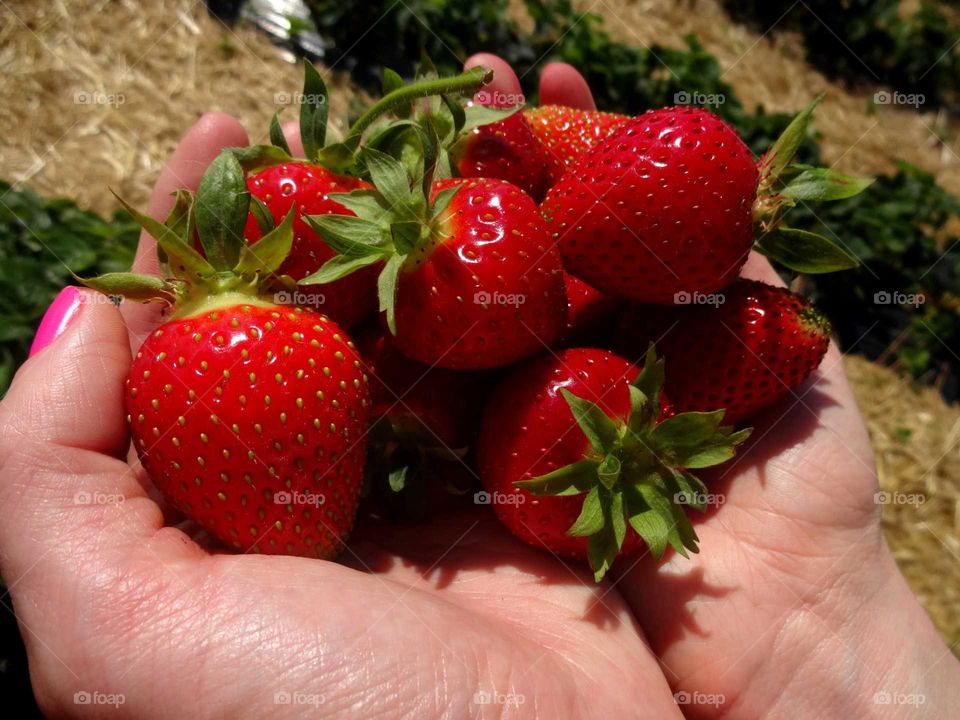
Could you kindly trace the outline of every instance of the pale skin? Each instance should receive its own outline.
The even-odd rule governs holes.
[[[488,507],[465,511],[420,528],[407,526],[360,531],[337,562],[252,555],[210,554],[191,534],[164,524],[164,514],[147,492],[139,465],[128,461],[122,390],[131,350],[156,321],[155,312],[137,308],[123,316],[110,304],[88,302],[64,333],[22,367],[0,410],[0,562],[28,649],[33,685],[42,707],[51,717],[209,718],[382,717],[708,718],[960,717],[960,668],[902,579],[879,530],[875,472],[865,427],[851,395],[835,346],[809,384],[757,422],[755,438],[736,461],[712,473],[709,486],[727,500],[696,525],[704,550],[689,560],[669,554],[661,563],[644,554],[623,560],[599,586],[586,569],[520,543],[499,525]],[[203,170],[222,147],[247,144],[247,134],[233,118],[208,113],[187,133],[157,183],[149,211],[162,219],[174,187],[196,187]],[[550,65],[541,76],[541,101],[592,109],[594,101],[583,79],[570,66]],[[516,75],[495,56],[483,55],[467,62],[494,67],[496,91],[519,93]],[[117,708],[74,704],[76,691],[124,694]],[[122,504],[76,505],[73,497],[79,491],[124,497]],[[923,695],[924,704],[875,704],[874,695]],[[766,261],[752,257],[745,275],[776,281]],[[151,270],[152,240],[142,237],[138,269]],[[676,704],[676,692],[690,693],[691,704]],[[293,702],[276,705],[276,694],[287,692]],[[474,702],[485,691],[493,702]]]

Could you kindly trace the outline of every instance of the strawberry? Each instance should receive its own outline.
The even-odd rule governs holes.
[[[599,341],[606,335],[605,331],[610,327],[616,313],[618,303],[614,298],[599,291],[580,279],[568,273],[564,273],[564,278],[568,302],[567,326],[564,336],[564,342],[569,345],[589,345]]]
[[[856,261],[827,238],[784,226],[783,210],[804,199],[837,199],[854,195],[870,184],[830,170],[789,166],[806,132],[815,103],[797,116],[757,167],[749,149],[732,128],[710,112],[692,107],[674,107],[649,111],[625,123],[573,163],[569,171],[548,193],[540,209],[562,252],[566,268],[604,292],[642,302],[670,305],[679,293],[711,294],[735,280],[754,242],[754,222],[762,232],[755,247],[787,267],[803,272],[826,272],[856,266]]]
[[[540,356],[516,368],[496,391],[485,412],[477,456],[481,479],[500,520],[521,540],[557,554],[588,561],[599,581],[617,557],[632,552],[644,542],[658,558],[669,544],[682,554],[697,550],[697,537],[680,505],[705,508],[706,487],[687,470],[725,462],[749,433],[722,426],[723,412],[670,415],[660,392],[664,369],[651,347],[640,373],[628,360],[603,350],[575,348]]]
[[[286,261],[278,270],[279,274],[289,276],[298,281],[316,271],[335,254],[303,219],[303,215],[354,214],[328,197],[330,193],[344,192],[371,187],[367,182],[345,175],[338,175],[315,163],[291,161],[269,166],[249,176],[247,180],[248,189],[252,196],[262,201],[273,220],[278,223],[292,208],[296,208],[293,247]],[[315,294],[302,293],[303,304],[312,304],[346,327],[350,327],[376,310],[376,268],[368,268],[347,279],[331,283]],[[245,237],[253,244],[264,235],[255,216],[252,212],[245,226]]]
[[[551,157],[537,139],[523,113],[518,111],[501,120],[471,128],[451,149],[451,160],[461,177],[502,179],[522,189],[536,201],[540,202],[548,187],[548,170],[551,166]]]
[[[750,280],[740,279],[716,297],[714,304],[669,308],[635,306],[625,309],[618,321],[618,344],[628,357],[638,357],[648,342],[655,341],[672,368],[665,387],[678,411],[700,411],[715,407],[727,408],[726,420],[735,424],[778,402],[809,377],[821,362],[828,348],[830,323],[802,297],[785,289]]]
[[[557,105],[546,105],[524,111],[524,115],[534,135],[547,150],[546,154],[549,159],[547,174],[548,187],[552,187],[580,157],[626,123],[630,118],[622,114],[578,109]]]
[[[381,310],[399,348],[406,355],[425,364],[455,369],[482,369],[509,365],[559,340],[566,321],[566,303],[560,255],[551,245],[533,202],[521,189],[504,181],[491,179],[450,179],[410,186],[409,175],[399,161],[368,147],[364,153],[377,190],[374,202],[368,193],[338,194],[335,199],[357,211],[358,218],[328,216],[310,217],[311,224],[332,247],[341,253],[305,282],[329,282],[373,263],[385,263],[379,279]],[[425,188],[429,188],[430,202],[426,199]]]
[[[360,358],[348,336],[327,316],[302,308],[281,307],[272,302],[267,279],[282,266],[293,243],[294,210],[252,249],[239,239],[248,214],[245,178],[236,157],[227,150],[212,163],[201,182],[195,205],[174,213],[166,226],[128,208],[157,242],[165,270],[164,279],[119,272],[86,282],[96,289],[143,301],[159,300],[172,305],[170,318],[147,338],[134,359],[126,383],[126,402],[132,440],[148,476],[171,503],[217,538],[237,549],[330,558],[344,542],[355,517],[365,457],[364,436],[369,408],[367,380]],[[194,235],[194,219],[204,256],[189,244]]]

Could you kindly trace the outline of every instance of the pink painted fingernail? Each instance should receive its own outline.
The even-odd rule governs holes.
[[[59,337],[76,317],[82,303],[82,295],[79,289],[73,286],[66,286],[57,296],[48,308],[42,319],[33,341],[29,355],[33,356]]]

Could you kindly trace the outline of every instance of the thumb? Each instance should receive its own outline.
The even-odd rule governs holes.
[[[121,459],[129,443],[123,398],[124,379],[131,363],[127,330],[117,309],[103,296],[88,290],[66,287],[43,319],[46,326],[52,313],[69,319],[58,323],[59,331],[21,367],[0,407],[0,556],[5,574],[27,569],[40,555],[75,553],[77,544],[126,545],[157,529],[162,522],[158,508],[147,499],[132,468]],[[116,538],[102,531],[113,530]]]

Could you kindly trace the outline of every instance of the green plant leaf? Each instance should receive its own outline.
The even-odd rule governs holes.
[[[176,295],[175,287],[167,281],[152,275],[128,272],[117,272],[102,275],[98,277],[86,279],[74,276],[82,284],[107,296],[121,297],[138,302],[159,302],[172,303]]]
[[[697,469],[719,465],[735,456],[735,447],[744,442],[752,434],[752,429],[748,428],[726,435],[720,433],[707,441],[689,449],[678,457],[678,464],[686,468]]]
[[[300,107],[300,124],[301,140],[307,158],[312,160],[316,158],[319,151],[325,144],[328,115],[328,93],[325,83],[317,70],[308,60],[304,60],[304,77],[303,94]]]
[[[378,225],[363,218],[345,215],[311,215],[303,217],[324,242],[339,254],[357,257],[373,254],[383,254],[387,253],[383,228]]]
[[[575,395],[568,390],[564,388],[560,391],[570,408],[575,420],[595,451],[600,454],[605,455],[616,446],[621,435],[617,426],[600,407],[589,401]]]
[[[758,192],[760,196],[768,194],[775,186],[776,182],[786,168],[793,160],[799,148],[806,137],[814,109],[823,97],[822,93],[809,105],[799,113],[795,117],[763,157],[759,165],[761,176]]]
[[[280,123],[278,114],[275,112],[272,117],[269,128],[269,137],[272,145],[285,152],[288,156],[292,156],[292,153],[285,137]]]
[[[270,211],[264,202],[258,197],[251,194],[251,200],[249,209],[255,220],[262,236],[272,231],[276,226],[275,221]]]
[[[577,537],[587,537],[599,532],[605,527],[605,513],[600,501],[600,486],[594,486],[586,495],[579,516],[572,526],[567,530],[567,534]]]
[[[382,152],[366,147],[363,151],[363,157],[371,176],[373,183],[390,207],[396,209],[408,205],[411,199],[410,181],[406,171],[400,161]]]
[[[830,201],[848,198],[857,195],[868,187],[874,182],[874,178],[856,178],[828,168],[809,168],[802,171],[780,190],[780,194],[795,201]]]
[[[384,96],[404,86],[404,82],[401,76],[394,70],[384,67],[381,85],[381,95]]]
[[[389,212],[389,207],[379,193],[374,190],[359,189],[346,193],[332,193],[328,194],[329,199],[334,200],[364,219],[374,222],[381,217],[387,219]]]
[[[523,105],[518,105],[514,107],[503,108],[472,103],[463,110],[465,115],[460,133],[465,134],[476,128],[489,124],[499,122],[509,117],[522,109]]]
[[[396,335],[395,303],[398,280],[404,258],[400,255],[394,254],[389,256],[382,271],[378,277],[378,293],[380,302],[379,309],[386,314],[387,324],[391,334]]]
[[[640,484],[623,488],[629,524],[646,543],[652,555],[659,559],[665,551],[671,535],[674,531],[672,513],[667,506],[661,493],[655,487]]]
[[[298,281],[298,285],[313,285],[329,283],[347,276],[360,269],[380,262],[384,259],[382,255],[371,254],[363,256],[354,257],[343,255],[337,255],[329,260],[316,272]]]
[[[228,149],[236,158],[245,171],[252,174],[267,167],[287,163],[293,160],[288,151],[283,148],[272,145],[255,145],[255,146],[231,148]]]
[[[391,224],[390,231],[394,246],[400,255],[406,255],[413,251],[420,239],[420,234],[423,227],[422,223],[418,221],[399,221]]]
[[[263,275],[275,273],[286,259],[291,251],[293,240],[293,224],[297,208],[293,205],[279,226],[270,231],[254,244],[243,244],[238,262],[234,269],[235,274],[243,275],[254,272]]]
[[[404,465],[393,469],[389,472],[388,479],[389,488],[394,492],[401,492],[406,486],[411,469],[409,465]]]
[[[591,459],[585,459],[560,468],[544,475],[526,480],[516,481],[514,484],[525,489],[535,495],[552,495],[563,496],[580,494],[586,492],[596,485],[598,481],[597,473],[599,462]]]
[[[243,236],[248,214],[249,196],[243,170],[236,156],[227,149],[215,158],[205,172],[199,184],[196,203],[196,221],[199,237],[209,263],[219,270],[227,270],[235,266],[239,258],[240,249],[244,243]]]
[[[778,263],[797,272],[814,274],[834,272],[858,267],[859,263],[845,251],[828,238],[812,232],[781,226],[758,237],[754,247],[757,251]]]
[[[709,412],[687,412],[672,416],[657,424],[650,434],[650,440],[656,447],[666,449],[674,453],[681,449],[697,447],[714,437],[717,432],[724,415],[724,410]]]

